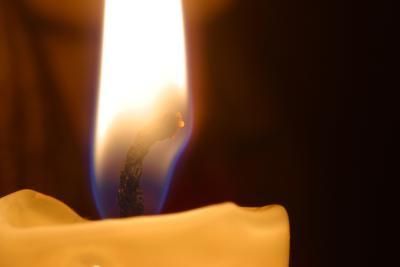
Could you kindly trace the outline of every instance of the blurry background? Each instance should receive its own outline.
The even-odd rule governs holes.
[[[374,192],[367,190],[372,176],[381,174],[373,168],[381,154],[370,152],[373,148],[371,132],[379,120],[369,107],[373,104],[377,108],[375,97],[363,88],[374,71],[360,68],[366,62],[370,47],[367,42],[361,45],[356,39],[366,31],[361,17],[353,17],[353,6],[335,1],[322,3],[314,2],[221,0],[193,1],[185,0],[185,7],[191,84],[195,111],[195,128],[191,142],[178,166],[164,212],[180,211],[218,202],[230,200],[242,205],[256,206],[277,203],[284,205],[288,209],[291,225],[291,266],[356,266],[369,260],[368,252],[361,255],[360,243],[373,240],[374,234],[366,231],[367,227],[360,217],[363,212],[375,210]],[[101,36],[102,0],[1,0],[0,5],[0,197],[23,188],[31,188],[61,199],[83,216],[93,219],[98,218],[90,190],[90,154],[94,122]],[[360,199],[365,194],[371,198],[367,203]]]

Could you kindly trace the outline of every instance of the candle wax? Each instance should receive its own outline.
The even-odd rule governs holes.
[[[21,190],[0,199],[0,266],[88,266],[92,267],[107,266],[251,266],[287,267],[289,259],[289,226],[287,213],[283,207],[274,205],[257,208],[243,208],[231,203],[219,204],[184,212],[166,215],[144,216],[132,218],[91,221],[82,218],[66,205],[51,197],[29,190]]]

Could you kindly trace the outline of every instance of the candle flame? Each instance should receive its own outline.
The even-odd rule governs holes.
[[[176,112],[178,121],[177,128],[183,128],[188,118],[188,96],[186,80],[186,62],[182,5],[181,0],[106,0],[105,5],[102,54],[95,139],[94,156],[96,183],[96,192],[111,179],[114,190],[118,180],[119,168],[123,161],[130,144],[134,141],[135,134],[147,123],[167,112]],[[151,170],[143,172],[146,179],[162,182],[173,164],[173,160],[186,141],[189,129],[181,136],[166,144],[157,145],[153,150],[157,152],[157,156],[149,155],[149,159],[144,164]],[[101,201],[108,197],[100,196]]]

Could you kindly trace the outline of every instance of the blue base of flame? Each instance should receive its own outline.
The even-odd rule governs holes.
[[[97,211],[101,218],[106,218],[110,217],[110,214],[107,214],[102,203],[103,202],[110,198],[117,198],[117,193],[118,187],[115,186],[115,184],[110,184],[110,188],[105,195],[100,194],[100,191],[105,191],[100,188],[103,186],[107,187],[107,184],[99,184],[96,178],[95,170],[94,157],[94,142],[92,142],[90,148],[92,152],[90,160],[90,167],[91,189]],[[185,150],[188,145],[192,131],[192,127],[191,123],[192,119],[192,114],[190,116],[189,123],[185,126],[188,128],[187,131],[186,136],[183,141],[171,163],[171,165],[168,171],[161,189],[161,196],[159,199],[156,211],[153,213],[161,213],[165,204],[175,171],[178,165],[179,161]],[[142,185],[144,189],[149,188],[155,188],[155,184],[145,183],[146,178],[142,176]],[[153,191],[158,191],[156,190],[150,190]]]

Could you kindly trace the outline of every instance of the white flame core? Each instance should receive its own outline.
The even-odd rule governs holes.
[[[145,113],[154,108],[156,98],[160,96],[164,89],[173,87],[185,96],[186,92],[186,71],[183,14],[181,0],[105,0],[105,7],[100,86],[97,119],[96,144],[101,143],[112,122],[119,113],[130,111],[137,113]]]

